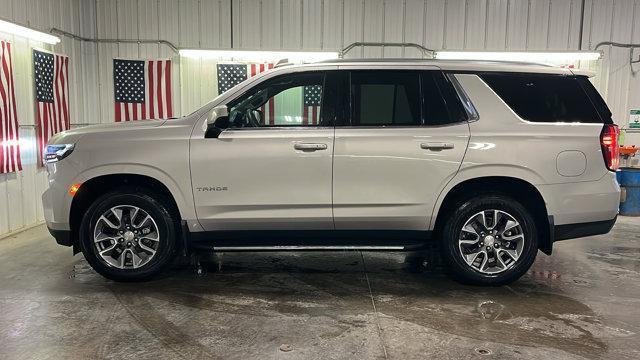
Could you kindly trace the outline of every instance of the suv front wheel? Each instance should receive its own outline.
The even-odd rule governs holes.
[[[142,281],[147,280],[161,272],[173,259],[176,248],[176,236],[177,222],[160,196],[142,189],[132,188],[125,188],[106,194],[99,198],[90,206],[83,219],[80,231],[81,249],[87,261],[99,274],[116,281]]]
[[[516,280],[526,273],[535,260],[538,247],[538,234],[533,217],[525,207],[515,200],[505,195],[497,194],[486,194],[460,202],[443,227],[441,248],[443,257],[449,268],[451,275],[460,282],[477,285],[500,285],[507,284]]]

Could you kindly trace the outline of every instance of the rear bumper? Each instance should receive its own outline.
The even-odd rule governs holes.
[[[48,227],[48,230],[53,237],[54,237],[56,241],[59,245],[68,246],[72,246],[73,242],[70,230],[58,230]]]
[[[609,220],[599,221],[559,225],[553,225],[553,218],[550,219],[552,242],[563,240],[606,234],[612,229],[617,219],[617,216]]]
[[[548,215],[553,216],[555,225],[568,225],[583,224],[610,221],[617,216],[620,202],[620,189],[614,172],[607,172],[602,178],[596,181],[540,185],[536,186],[545,200]]]

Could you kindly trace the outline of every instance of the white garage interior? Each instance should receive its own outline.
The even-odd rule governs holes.
[[[473,358],[486,355],[502,358],[640,358],[640,316],[636,310],[640,289],[640,219],[621,216],[612,233],[564,243],[555,249],[553,257],[540,256],[527,276],[512,286],[489,288],[468,287],[448,280],[428,256],[398,253],[386,254],[346,251],[328,254],[286,253],[219,254],[208,257],[205,276],[195,276],[189,266],[178,266],[159,280],[134,286],[109,282],[93,272],[80,255],[57,245],[45,228],[41,196],[47,187],[47,171],[38,162],[37,115],[33,50],[68,56],[68,109],[71,129],[114,122],[118,115],[114,100],[114,60],[168,60],[172,94],[169,106],[174,117],[186,116],[219,95],[218,64],[237,61],[272,64],[282,57],[294,62],[338,58],[481,58],[486,55],[498,60],[528,59],[593,72],[591,80],[608,105],[622,133],[622,145],[640,145],[640,99],[640,0],[0,0],[0,40],[11,45],[21,170],[0,173],[0,325],[0,359],[109,358],[277,358],[281,359],[414,358]],[[43,33],[60,40],[54,44],[41,41]],[[13,24],[37,31],[34,36]]]

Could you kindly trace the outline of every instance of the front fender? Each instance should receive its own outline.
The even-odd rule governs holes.
[[[161,169],[153,166],[140,164],[124,163],[113,163],[115,164],[101,165],[87,169],[78,174],[72,183],[83,183],[102,176],[123,174],[138,175],[150,177],[160,182],[168,189],[176,203],[182,219],[189,221],[189,224],[192,222],[197,223],[197,221],[190,221],[196,219],[194,206],[192,200],[193,196],[191,192],[187,192],[174,179]],[[191,187],[187,186],[187,191],[191,191]]]

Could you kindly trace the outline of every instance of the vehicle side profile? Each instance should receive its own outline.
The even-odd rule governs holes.
[[[200,251],[365,249],[395,251],[420,249],[434,243],[451,273],[458,281],[483,285],[507,284],[523,276],[533,263],[539,249],[550,256],[555,241],[608,233],[617,219],[620,190],[615,177],[618,161],[618,131],[608,108],[584,73],[545,65],[494,62],[418,60],[337,60],[320,63],[282,66],[246,80],[186,117],[162,121],[143,121],[86,127],[63,132],[52,138],[45,153],[50,184],[43,197],[47,227],[58,243],[82,252],[92,267],[105,277],[120,281],[145,281],[163,270],[177,255]]]

